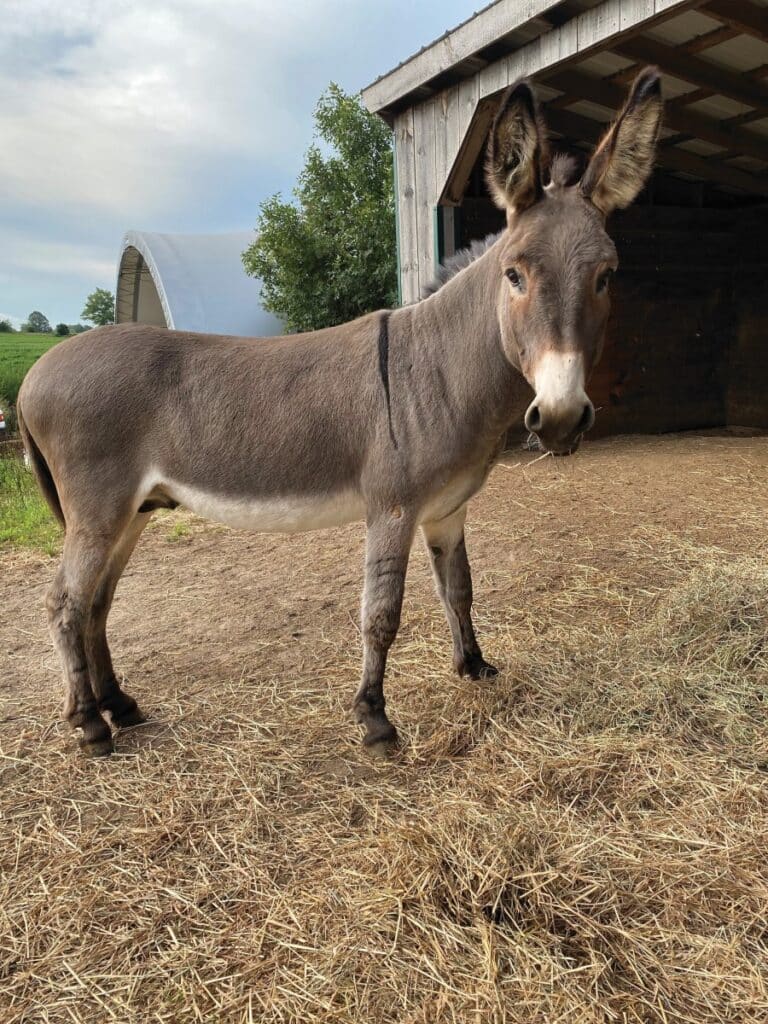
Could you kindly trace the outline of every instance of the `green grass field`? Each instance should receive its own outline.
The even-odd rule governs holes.
[[[61,531],[42,496],[32,473],[25,469],[19,458],[0,458],[0,547],[30,548],[52,554],[61,546]],[[0,333],[0,404],[11,432],[16,428],[15,403],[21,383],[27,371],[40,356],[62,339],[54,335],[13,333],[9,334]]]
[[[14,405],[22,381],[27,371],[40,356],[62,339],[52,334],[47,334],[0,333],[0,400]],[[3,409],[7,416],[9,410]]]
[[[0,458],[0,551],[5,547],[39,550],[52,555],[60,549],[62,532],[44,500],[32,473],[25,468],[21,460],[14,457]]]

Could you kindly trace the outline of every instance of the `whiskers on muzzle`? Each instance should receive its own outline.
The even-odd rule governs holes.
[[[552,351],[547,353],[539,360],[534,376],[536,395],[525,415],[525,426],[531,433],[536,435],[543,449],[557,455],[572,454],[577,448],[582,437],[594,424],[595,410],[584,389],[584,368],[581,353]]]

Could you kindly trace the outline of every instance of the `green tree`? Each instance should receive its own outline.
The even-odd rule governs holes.
[[[55,332],[56,335],[62,337],[68,336],[70,333],[69,327],[64,323],[60,323],[56,325]]]
[[[97,326],[102,326],[115,323],[115,297],[106,289],[98,288],[88,296],[81,315],[83,319],[91,322]]]
[[[246,271],[262,280],[262,304],[283,320],[289,330],[304,331],[345,322],[371,310],[394,305],[397,300],[396,246],[391,133],[382,120],[366,111],[358,97],[347,94],[332,82],[315,109],[315,135],[326,145],[311,144],[294,192],[296,203],[285,202],[278,193],[261,204],[256,240],[242,256]]]
[[[51,326],[47,318],[40,311],[33,311],[29,316],[27,322],[22,325],[22,331],[30,333],[51,333]]]
[[[14,333],[14,329],[12,324],[10,320],[6,319],[0,319],[0,333]]]

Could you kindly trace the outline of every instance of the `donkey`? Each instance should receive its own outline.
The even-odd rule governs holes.
[[[63,667],[66,691],[64,715],[88,756],[112,753],[112,731],[145,720],[116,677],[106,637],[106,621],[120,575],[154,510],[181,506],[226,524],[266,532],[302,531],[362,520],[366,523],[365,579],[362,606],[363,670],[353,709],[367,747],[385,751],[397,738],[385,711],[383,684],[387,654],[398,629],[409,554],[417,528],[422,531],[453,639],[453,662],[457,673],[481,680],[498,672],[482,655],[471,620],[472,584],[463,532],[468,501],[484,484],[510,426],[521,419],[549,453],[571,454],[595,418],[584,386],[600,355],[609,309],[609,279],[617,265],[616,251],[603,226],[609,212],[632,202],[651,172],[662,113],[659,72],[649,67],[636,78],[624,108],[580,175],[563,159],[548,160],[545,132],[530,85],[522,80],[506,91],[495,117],[487,147],[487,183],[508,224],[498,239],[433,294],[409,307],[371,313],[345,325],[300,335],[258,340],[170,331],[143,325],[115,325],[88,332],[52,348],[26,375],[17,403],[22,437],[41,490],[65,529],[63,557],[47,597],[48,624]]]

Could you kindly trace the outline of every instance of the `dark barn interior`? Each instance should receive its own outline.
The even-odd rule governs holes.
[[[613,232],[621,262],[604,356],[590,391],[601,411],[597,427],[602,433],[660,431],[727,426],[768,428],[768,305],[765,299],[765,232],[768,227],[768,208],[761,206],[710,206],[648,205],[622,212],[614,218]]]

